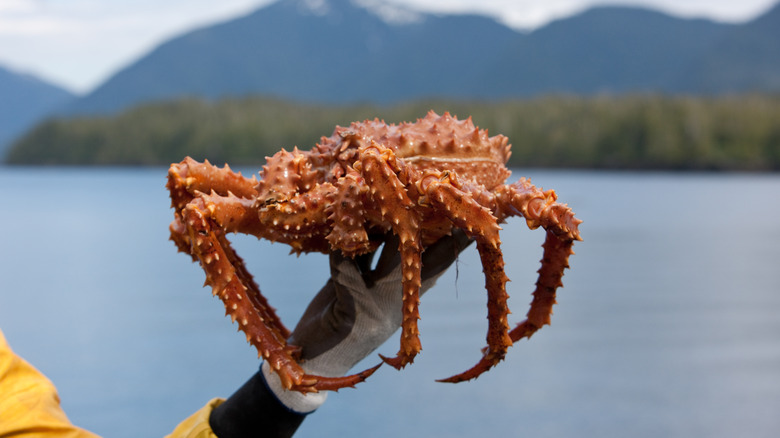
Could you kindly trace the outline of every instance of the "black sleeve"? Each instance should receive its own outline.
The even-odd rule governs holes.
[[[284,438],[292,437],[302,422],[306,415],[292,411],[280,402],[267,386],[261,372],[258,372],[224,402],[212,411],[209,420],[210,425],[215,434],[220,438],[251,437]]]

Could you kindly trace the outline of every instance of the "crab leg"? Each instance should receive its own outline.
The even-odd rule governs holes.
[[[265,300],[256,299],[261,295],[255,283],[248,278],[243,264],[225,239],[220,227],[216,222],[202,199],[198,198],[187,205],[182,212],[182,216],[192,248],[192,254],[198,258],[206,274],[206,284],[210,285],[214,294],[222,300],[231,319],[239,322],[239,328],[247,335],[247,341],[257,348],[259,355],[265,359],[279,375],[285,387],[303,384],[304,372],[291,356],[291,352],[286,347],[287,330],[280,331],[277,324],[268,320],[274,311],[263,305]]]
[[[225,232],[233,232],[237,231],[248,232],[255,231],[257,219],[255,215],[250,213],[252,201],[236,197],[231,194],[224,197],[213,193],[209,195],[203,195],[197,200],[190,203],[199,206],[201,210],[207,211],[213,220],[220,225]],[[256,309],[260,309],[265,312],[264,318],[269,324],[273,324],[276,330],[285,338],[289,335],[289,331],[283,324],[261,292],[246,268],[242,259],[237,255],[224,235],[219,233],[217,242],[222,249],[243,285],[247,288],[249,298]],[[193,250],[193,242],[185,224],[182,219],[182,214],[176,214],[175,219],[171,225],[171,238],[183,252],[191,254],[196,261],[200,261],[197,250]],[[207,271],[207,277],[206,284],[211,284],[215,275]],[[188,205],[185,209],[194,207]]]
[[[214,191],[221,195],[233,194],[239,197],[253,198],[257,195],[256,188],[258,182],[255,177],[247,178],[238,173],[233,172],[227,164],[222,168],[210,164],[207,159],[203,164],[189,157],[187,157],[179,163],[171,165],[169,169],[167,186],[170,192],[173,208],[179,211],[185,207],[187,203],[193,199],[198,192],[207,193]]]
[[[407,194],[405,185],[398,176],[401,171],[400,164],[391,150],[373,141],[369,145],[361,147],[359,151],[359,159],[354,168],[359,171],[369,187],[370,196],[380,209],[382,219],[390,223],[394,233],[400,237],[399,250],[402,262],[403,314],[400,348],[395,358],[381,357],[385,362],[398,369],[413,362],[414,358],[421,350],[417,322],[419,318],[419,294],[421,283],[421,254],[422,250],[419,217],[413,208],[414,203]]]
[[[564,269],[569,267],[568,258],[572,253],[573,240],[561,239],[555,236],[553,232],[548,231],[543,246],[544,250],[535,291],[533,293],[533,299],[526,319],[508,333],[513,343],[523,338],[529,338],[545,324],[549,325],[553,306],[556,302],[556,291],[558,287],[562,287],[562,278]],[[486,352],[476,366],[463,373],[439,380],[441,382],[456,383],[476,378],[492,367],[493,361]]]
[[[324,183],[315,185],[308,191],[294,196],[284,201],[275,201],[255,210],[258,217],[258,226],[249,232],[259,238],[264,238],[274,242],[281,242],[290,245],[294,253],[319,251],[326,254],[330,249],[327,241],[322,237],[323,231],[327,226],[326,204],[325,200],[337,190],[331,183]]]
[[[366,213],[364,203],[368,190],[358,174],[351,173],[346,175],[338,181],[339,188],[327,198],[329,205],[327,209],[328,223],[332,223],[332,229],[326,236],[332,250],[340,249],[346,256],[353,256],[367,253],[375,249],[372,245],[366,232],[365,219]]]
[[[579,235],[578,226],[582,221],[574,217],[572,210],[565,204],[557,203],[557,196],[553,190],[542,191],[537,188],[525,177],[510,185],[500,186],[497,190],[498,204],[507,215],[519,215],[525,218],[530,229],[535,229],[541,226],[564,240],[581,240]]]
[[[172,206],[175,210],[173,223],[171,225],[171,238],[181,252],[190,253],[190,244],[186,237],[186,231],[181,216],[181,210],[201,192],[208,192],[213,190],[223,195],[231,194],[252,199],[256,193],[255,187],[258,181],[253,177],[249,178],[244,177],[239,173],[233,173],[227,165],[221,168],[212,165],[207,161],[201,163],[189,157],[187,157],[179,163],[172,164],[169,169],[167,187],[170,192]]]
[[[206,273],[206,284],[211,286],[213,291],[225,304],[226,312],[246,335],[248,342],[257,348],[259,355],[269,362],[286,388],[306,392],[314,392],[322,390],[337,390],[344,387],[351,387],[367,379],[378,367],[374,367],[353,375],[342,377],[328,377],[305,374],[295,359],[300,349],[287,343],[290,332],[282,323],[247,270],[243,261],[234,251],[224,233],[233,231],[254,234],[259,227],[259,219],[250,208],[252,201],[235,197],[210,194],[193,200],[184,209],[181,215],[186,235],[177,236],[177,240],[189,242],[192,255],[199,260]]]
[[[318,250],[326,254],[329,249],[325,240],[317,237],[321,234],[321,228],[326,221],[325,209],[321,200],[326,199],[337,190],[332,184],[319,184],[310,191],[281,202],[275,202],[259,208],[255,199],[237,197],[231,192],[224,196],[215,192],[209,194],[199,193],[198,195],[205,203],[214,219],[223,227],[226,233],[234,232],[247,234],[274,242],[281,242],[290,245],[295,252],[302,252],[304,246],[309,251]],[[178,227],[175,219],[172,229]]]
[[[541,226],[547,230],[545,241],[543,245],[544,253],[531,305],[526,320],[518,324],[509,334],[513,342],[529,337],[544,325],[549,324],[557,288],[562,286],[563,271],[568,267],[568,257],[573,253],[572,248],[574,240],[580,240],[578,226],[582,221],[576,218],[568,206],[556,202],[557,197],[554,191],[542,191],[531,184],[529,180],[522,178],[515,183],[497,188],[496,209],[503,215],[522,215],[531,229]],[[454,383],[475,378],[492,367],[493,363],[488,350],[476,366],[465,372],[439,381]]]
[[[486,366],[480,373],[485,371],[502,360],[512,342],[508,334],[508,327],[507,317],[510,312],[507,305],[506,283],[508,279],[505,274],[503,257],[500,249],[499,228],[496,219],[488,209],[478,204],[471,195],[460,190],[453,185],[450,178],[455,179],[454,174],[430,171],[419,181],[418,186],[430,204],[438,211],[445,213],[455,226],[464,230],[468,236],[476,240],[484,271],[488,298],[488,318],[487,349],[482,360]],[[473,373],[476,367],[467,371],[463,374]]]
[[[573,241],[561,239],[556,236],[548,230],[543,247],[544,251],[535,291],[533,293],[533,299],[525,321],[518,324],[509,334],[514,341],[529,337],[544,325],[550,325],[553,304],[556,304],[556,289],[563,286],[562,279],[565,269],[569,268],[568,257],[573,254]]]

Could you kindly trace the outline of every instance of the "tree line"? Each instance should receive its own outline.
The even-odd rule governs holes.
[[[6,156],[6,164],[38,165],[167,165],[189,155],[196,159],[235,165],[259,165],[281,148],[309,149],[323,136],[330,136],[335,126],[376,117],[390,123],[416,120],[432,109],[440,114],[446,111],[461,118],[472,116],[474,123],[494,134],[505,134],[513,145],[510,166],[560,168],[780,171],[780,95],[739,95],[714,97],[649,95],[612,96],[548,96],[531,99],[500,101],[421,100],[390,106],[362,104],[337,106],[309,104],[257,97],[210,101],[191,99],[145,104],[115,115],[49,119],[39,124],[14,144]]]

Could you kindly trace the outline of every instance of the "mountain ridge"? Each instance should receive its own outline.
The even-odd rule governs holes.
[[[444,97],[452,99],[500,100],[551,94],[650,93],[710,95],[747,92],[780,93],[780,2],[761,15],[742,24],[727,24],[699,18],[680,18],[647,8],[623,6],[599,6],[553,21],[530,32],[519,32],[488,16],[473,14],[431,14],[388,4],[380,0],[282,0],[257,9],[240,17],[192,30],[171,38],[126,66],[88,94],[78,97],[55,86],[40,86],[51,94],[42,108],[34,92],[21,98],[11,94],[26,88],[15,85],[26,76],[0,68],[0,94],[5,102],[0,114],[0,148],[47,115],[68,116],[116,113],[132,106],[151,101],[195,97],[212,100],[252,94],[302,102],[329,104],[375,103],[385,104],[414,99]]]
[[[588,94],[610,92],[714,93],[755,89],[751,75],[738,84],[717,78],[712,66],[734,64],[731,60],[718,57],[718,45],[735,45],[732,56],[740,56],[745,50],[737,30],[750,27],[780,29],[779,5],[745,25],[722,24],[711,20],[679,18],[649,9],[623,6],[599,6],[567,18],[559,19],[529,33],[518,32],[490,17],[470,14],[451,15],[410,12],[404,20],[390,21],[376,12],[382,2],[365,0],[281,0],[229,21],[191,31],[163,43],[69,107],[69,114],[112,112],[145,101],[194,96],[211,99],[248,94],[259,94],[301,101],[336,104],[368,101],[381,104],[416,98],[443,96],[456,98],[495,99],[530,97],[545,93],[571,93]],[[754,63],[756,77],[769,76],[759,84],[771,91],[780,90],[780,66]],[[756,48],[763,53],[772,50],[774,42],[757,41],[770,49]]]
[[[0,65],[0,96],[2,96],[2,103],[0,107],[0,156],[2,156],[5,150],[13,139],[47,115],[52,114],[55,110],[73,99],[75,95],[65,89],[47,82],[33,75],[14,71]]]

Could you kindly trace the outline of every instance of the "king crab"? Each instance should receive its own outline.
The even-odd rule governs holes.
[[[268,158],[260,179],[244,177],[239,173],[188,158],[170,167],[167,184],[175,211],[170,234],[180,251],[190,254],[206,271],[206,283],[225,304],[226,311],[279,376],[284,387],[303,392],[334,390],[361,382],[379,366],[345,377],[307,375],[297,361],[301,350],[286,342],[291,332],[283,325],[225,236],[234,231],[290,245],[295,253],[340,251],[348,257],[375,251],[383,241],[376,237],[391,232],[398,236],[402,264],[403,316],[400,349],[394,358],[382,357],[383,361],[399,369],[412,361],[421,348],[417,326],[422,253],[426,247],[458,227],[475,240],[485,274],[488,303],[487,345],[479,362],[471,369],[441,381],[458,382],[475,378],[502,360],[512,343],[529,336],[549,322],[553,304],[575,240],[579,240],[578,223],[568,205],[558,203],[554,190],[541,191],[523,177],[513,184],[503,184],[511,172],[504,166],[510,155],[510,145],[503,135],[488,137],[487,131],[475,127],[471,121],[431,112],[418,122],[388,125],[375,119],[336,128],[332,137],[324,138],[311,151],[283,150]],[[511,216],[522,216],[531,230],[541,226],[546,232],[539,275],[527,319],[509,330],[505,271],[498,224]]]

